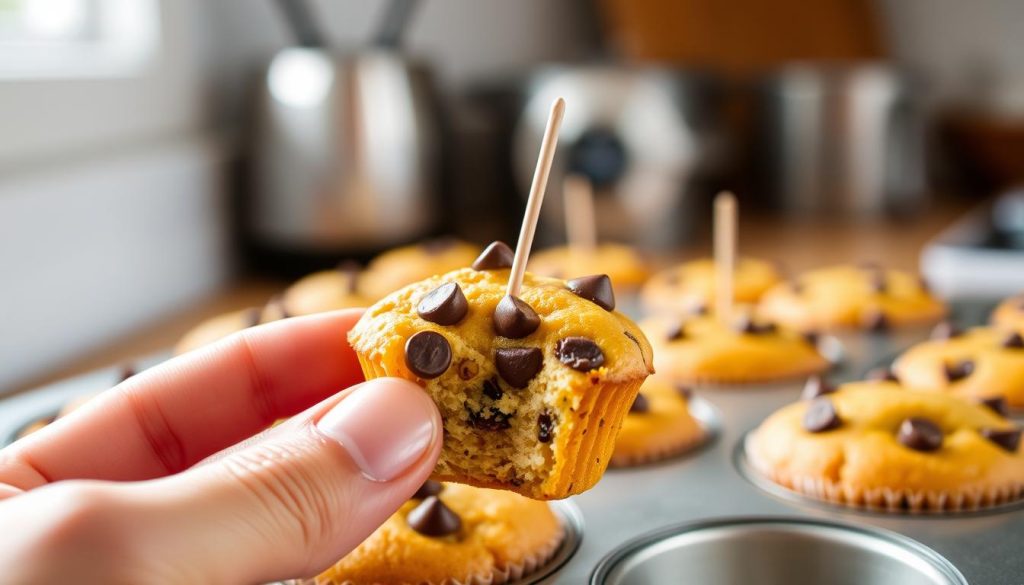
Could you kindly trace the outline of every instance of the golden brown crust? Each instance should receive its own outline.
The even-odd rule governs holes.
[[[1010,297],[1001,302],[992,313],[991,320],[992,325],[1002,328],[1017,331],[1024,335],[1024,292],[1023,293]]]

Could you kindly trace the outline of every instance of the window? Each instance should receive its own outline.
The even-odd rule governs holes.
[[[152,60],[158,47],[159,35],[159,8],[157,0],[0,0],[0,81],[14,79],[91,77],[104,76],[128,76],[138,73]]]

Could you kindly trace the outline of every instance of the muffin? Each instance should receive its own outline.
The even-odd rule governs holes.
[[[945,394],[903,390],[893,382],[850,383],[831,393],[789,405],[769,416],[745,441],[750,465],[775,483],[809,496],[838,504],[896,511],[956,511],[983,508],[1019,499],[1024,493],[1024,451],[1020,446],[1020,429],[991,409]]]
[[[563,278],[573,275],[602,273],[608,275],[619,291],[635,290],[644,282],[648,275],[648,268],[644,260],[633,248],[622,244],[606,243],[597,246],[594,250],[578,250],[565,246],[550,248],[532,255],[528,267],[534,274],[558,278]]]
[[[943,302],[932,296],[920,278],[908,272],[884,269],[875,265],[841,265],[807,272],[793,281],[779,284],[765,294],[759,303],[759,315],[798,330],[812,330],[819,331],[861,329],[880,331],[890,328],[935,323],[947,313],[947,307]]]
[[[429,482],[358,547],[329,569],[307,583],[319,585],[362,585],[447,584],[497,585],[521,578],[538,569],[555,554],[564,537],[564,531],[558,519],[547,504],[504,491],[489,490],[462,485]]]
[[[610,279],[602,275],[565,281],[526,274],[519,298],[505,296],[512,253],[505,244],[495,243],[470,267],[425,280],[396,291],[370,308],[348,335],[367,377],[396,376],[419,382],[437,403],[444,421],[444,444],[434,475],[436,479],[511,490],[536,499],[563,498],[590,488],[606,469],[614,446],[614,437],[643,380],[653,371],[651,349],[640,328],[616,310]]]
[[[655,365],[660,374],[678,384],[721,383],[738,384],[777,381],[804,377],[828,369],[831,364],[819,351],[816,344],[816,337],[755,319],[741,311],[733,323],[726,324],[712,316],[658,317],[645,321],[641,326],[652,341],[655,357]]]
[[[1020,333],[988,327],[978,327],[962,333],[954,331],[911,347],[893,363],[893,372],[902,383],[916,389],[945,392],[962,398],[977,399],[1003,397],[1011,408],[1024,408],[1024,341]]]
[[[685,313],[703,312],[715,302],[716,270],[714,261],[709,258],[690,261],[658,272],[644,285],[641,294],[643,302],[653,312]],[[756,302],[763,294],[781,279],[775,265],[765,261],[741,257],[736,264],[734,283],[734,300],[739,303],[747,304]]]
[[[297,281],[284,291],[280,303],[287,316],[300,316],[348,308],[369,306],[372,302],[360,292],[359,285],[360,276],[358,264],[342,263],[337,269],[320,271],[309,275]]]
[[[202,322],[186,333],[174,347],[173,354],[179,355],[216,341],[229,335],[260,323],[262,317],[263,309],[254,307],[238,310],[210,318]]]
[[[471,263],[480,251],[478,246],[451,238],[441,238],[423,242],[419,244],[402,247],[383,253],[370,262],[360,279],[362,294],[371,301],[375,301],[409,284],[467,266]]]
[[[992,325],[1002,328],[1014,330],[1024,334],[1024,292],[1023,293],[1010,297],[1001,302],[992,313],[991,320]]]
[[[689,406],[691,394],[688,388],[675,386],[665,379],[656,376],[646,379],[624,420],[615,443],[615,448],[610,464],[614,467],[627,467],[666,459],[683,453],[702,443],[706,433],[700,422],[690,413]]]

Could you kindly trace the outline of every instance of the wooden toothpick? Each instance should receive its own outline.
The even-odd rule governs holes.
[[[530,190],[525,213],[516,249],[506,294],[515,297],[519,295],[541,207],[557,143],[559,130],[564,112],[565,104],[563,98],[559,98],[553,103],[539,152],[537,164]]]
[[[732,314],[734,294],[734,276],[735,272],[737,235],[736,231],[737,215],[737,205],[735,197],[731,192],[725,191],[716,196],[714,203],[714,256],[715,268],[716,314],[720,322],[728,324],[732,322]]]
[[[568,175],[564,181],[563,187],[565,224],[569,249],[573,253],[593,253],[597,246],[597,238],[592,184],[586,177],[579,175]]]

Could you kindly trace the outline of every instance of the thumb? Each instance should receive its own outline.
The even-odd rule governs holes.
[[[255,582],[316,574],[353,549],[400,507],[431,474],[441,447],[441,419],[431,399],[418,385],[400,379],[384,378],[362,383],[271,430],[265,437],[217,460],[169,478],[139,484],[134,496],[143,524],[157,528],[152,547],[164,559],[180,559],[173,579],[191,582]]]

